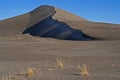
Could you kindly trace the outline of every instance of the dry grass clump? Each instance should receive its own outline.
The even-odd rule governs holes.
[[[23,71],[17,74],[18,75],[29,77],[32,77],[34,74],[34,69],[29,67],[27,70],[28,71],[22,70]]]
[[[28,68],[28,70],[26,74],[26,76],[31,77],[33,76],[34,72],[33,68]]]
[[[56,62],[58,67],[62,69],[64,68],[64,63],[61,57],[59,58],[55,58]]]
[[[87,65],[82,65],[81,67],[79,64],[78,69],[80,70],[79,75],[85,76],[89,76],[89,72],[86,66]]]
[[[7,76],[3,78],[1,79],[3,80],[17,80],[11,76]]]
[[[32,68],[28,68],[27,72],[16,74],[18,75],[30,77],[32,77],[34,73],[34,69]],[[5,76],[7,77],[3,77],[2,80],[17,80],[17,79],[11,76]]]

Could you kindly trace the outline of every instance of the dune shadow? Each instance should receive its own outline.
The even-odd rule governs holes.
[[[71,28],[68,24],[64,23],[64,22],[53,19],[52,18],[51,16],[47,18],[32,26],[28,28],[23,31],[23,34],[29,34],[33,36],[35,36],[47,38],[52,38],[64,40],[73,40],[78,41],[82,40],[80,41],[87,41],[96,39],[94,38],[93,38],[85,34],[80,30]]]

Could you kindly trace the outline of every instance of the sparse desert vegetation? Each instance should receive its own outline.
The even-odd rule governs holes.
[[[1,79],[2,80],[16,80],[14,77],[10,76],[6,76]]]
[[[62,69],[64,68],[64,60],[63,62],[62,57],[58,57],[60,58],[55,58],[57,66]]]
[[[26,76],[31,77],[33,76],[34,72],[33,68],[28,68],[28,70],[26,74]]]
[[[81,65],[78,66],[79,72],[80,70],[79,74],[82,76],[89,76],[89,72],[87,67],[84,63],[81,67]]]
[[[83,64],[78,65],[78,67],[76,63],[76,65],[74,63],[74,65],[72,64],[67,64],[66,62],[66,66],[62,67],[63,68],[59,67],[60,68],[56,67],[53,66],[56,66],[56,62],[52,61],[46,66],[43,66],[47,64],[44,61],[44,64],[39,62],[36,65],[36,62],[30,63],[27,62],[23,64],[24,63],[20,63],[23,65],[22,68],[21,66],[18,62],[19,66],[18,66],[19,68],[15,67],[12,68],[17,68],[17,71],[13,71],[16,73],[12,73],[12,72],[8,75],[10,76],[4,76],[1,78],[0,76],[0,80],[49,80],[47,79],[54,80],[75,80],[73,79],[82,80],[119,80],[120,78],[118,77],[111,77],[95,75],[91,75],[89,74],[94,74],[94,71],[90,73],[88,69],[89,65]],[[65,62],[62,60],[64,59],[60,57],[56,59],[59,60],[57,61],[61,63]],[[24,71],[22,72],[20,72],[20,68]],[[98,66],[92,66],[95,68]],[[97,71],[98,73],[101,71]],[[120,65],[115,65],[118,66]],[[76,67],[76,66],[77,66],[77,70]],[[115,67],[118,68],[120,67]],[[16,62],[15,64],[17,64]],[[72,67],[70,66],[72,65]],[[25,66],[27,67],[24,67]],[[30,67],[31,66],[33,67]],[[70,73],[72,74],[69,74]],[[75,75],[76,74],[78,75]]]

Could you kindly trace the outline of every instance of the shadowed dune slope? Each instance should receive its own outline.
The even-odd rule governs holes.
[[[33,36],[45,37],[49,38],[48,37],[52,38],[50,37],[54,38],[66,40],[92,40],[93,38],[86,35],[81,31],[80,30],[71,28],[70,26],[63,22],[62,22],[52,19],[52,17],[48,17],[48,18],[36,24],[31,27],[26,29],[23,33],[23,34],[27,34],[27,33]]]

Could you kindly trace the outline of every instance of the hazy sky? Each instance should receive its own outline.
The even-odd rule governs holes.
[[[103,22],[113,23],[117,23],[120,24],[120,0],[0,0],[0,20],[14,16],[28,12],[41,5],[46,4],[52,5],[57,7],[68,11],[84,18],[92,21]]]

